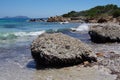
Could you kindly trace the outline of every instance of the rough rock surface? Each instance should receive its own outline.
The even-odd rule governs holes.
[[[33,42],[31,46],[31,50],[33,58],[34,58],[37,65],[37,67],[41,65],[46,66],[65,66],[72,65],[80,63],[84,63],[82,62],[87,61],[91,62],[96,61],[96,57],[95,59],[94,54],[91,49],[91,48],[87,46],[87,45],[83,43],[79,40],[63,34],[61,33],[56,33],[50,34],[44,33],[46,34],[41,35],[35,40]]]
[[[90,27],[89,34],[91,38],[92,41],[96,43],[100,43],[113,42],[120,42],[120,25],[115,24],[111,24],[107,23],[105,24],[101,24],[93,26]]]
[[[101,65],[111,70],[111,74],[113,74],[117,75],[117,79],[115,80],[120,80],[120,54],[119,53],[111,52],[106,52],[108,53],[104,53],[104,55],[100,57],[98,57],[98,65],[100,66]]]

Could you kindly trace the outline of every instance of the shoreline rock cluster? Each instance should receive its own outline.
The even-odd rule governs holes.
[[[55,17],[50,17],[45,19],[43,18],[38,18],[30,19],[29,22],[66,22],[79,23],[115,23],[120,24],[120,17],[113,18],[115,17],[111,16],[104,17],[92,18],[88,18],[83,16],[75,17],[67,17],[57,16],[53,16]]]
[[[97,73],[102,70],[103,72],[103,74],[107,74],[108,75],[115,80],[119,80],[120,78],[120,72],[119,68],[120,64],[120,55],[113,52],[105,53],[94,53],[92,49],[90,47],[79,40],[63,34],[61,33],[53,33],[51,34],[45,33],[39,36],[38,37],[38,38],[34,40],[31,46],[31,50],[32,56],[34,59],[36,63],[36,67],[38,70],[41,66],[45,68],[48,67],[61,67],[72,66],[78,64],[83,64],[84,66],[81,70],[87,66],[92,66],[90,67],[89,68],[93,68],[94,69],[93,70],[89,72],[91,72],[95,69],[99,71],[95,73]],[[102,24],[94,25],[90,26],[89,34],[91,38],[91,41],[95,43],[99,43],[116,42],[120,42],[120,25],[116,24],[104,23],[106,24]],[[106,79],[109,80],[114,80],[112,79],[108,78]],[[89,75],[85,71],[86,75]],[[93,67],[97,66],[97,68],[95,68]],[[95,62],[96,63],[91,63],[91,62]],[[87,69],[88,69],[88,67],[86,68]]]
[[[41,65],[46,66],[67,66],[76,64],[83,63],[86,61],[90,62],[97,61],[95,57],[95,54],[90,47],[79,40],[63,34],[61,33],[54,33],[50,34],[46,33],[41,35],[36,39],[34,40],[31,46],[31,51],[32,55],[36,62],[37,66]],[[120,25],[114,24],[97,24],[99,25],[94,25],[90,26],[89,34],[92,42],[98,43],[115,42],[120,42]]]
[[[48,18],[47,22],[65,22],[70,21],[70,18],[64,18],[61,16],[54,16],[56,17],[52,17]]]
[[[79,23],[84,23],[86,18],[81,16],[82,17],[66,17],[58,16],[54,16],[56,17],[52,17],[48,18],[47,22],[66,22]]]
[[[115,18],[111,16],[109,16],[107,17],[94,18],[86,18],[85,21],[87,23],[115,23],[120,24],[120,17],[117,17]]]
[[[89,34],[91,38],[91,41],[95,43],[112,43],[116,42],[117,45],[120,41],[120,25],[115,23],[110,23],[112,24],[108,23],[104,23],[106,24],[102,24],[90,26]],[[97,55],[97,59],[98,61],[96,65],[100,66],[104,66],[104,67],[109,69],[110,70],[112,75],[117,75],[116,79],[114,80],[120,80],[120,55],[119,53],[115,53],[113,50],[112,52],[102,53],[96,53]]]
[[[80,23],[115,23],[120,24],[120,17],[117,17],[115,18],[111,16],[106,17],[92,18],[87,18],[82,16],[78,17],[66,17],[58,16],[54,16],[56,17],[52,17],[48,18],[47,22],[67,22]]]
[[[36,18],[28,20],[28,22],[45,22],[47,21],[43,18]]]
[[[91,48],[87,45],[83,43],[79,40],[63,34],[61,33],[56,33],[50,34],[44,33],[46,34],[40,35],[37,39],[36,38],[33,42],[31,46],[31,51],[33,58],[34,58],[38,68],[41,66],[50,67],[48,66],[53,66],[58,67],[67,66],[83,63],[85,61],[87,61],[91,63],[92,62],[97,61],[95,57],[95,55]]]

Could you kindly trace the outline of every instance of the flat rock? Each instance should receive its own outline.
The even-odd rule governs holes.
[[[91,38],[92,41],[96,43],[100,43],[113,42],[120,42],[120,25],[115,24],[111,24],[108,23],[104,24],[100,24],[93,26],[90,27],[89,34]]]
[[[34,40],[31,46],[31,51],[32,55],[35,60],[35,61],[37,64],[37,66],[43,65],[44,66],[61,66],[72,65],[82,63],[85,61],[91,62],[96,61],[96,58],[94,57],[94,53],[93,53],[91,48],[87,45],[82,42],[78,39],[76,39],[72,37],[65,35],[61,33],[56,33],[48,34],[46,33],[41,35],[36,39]]]

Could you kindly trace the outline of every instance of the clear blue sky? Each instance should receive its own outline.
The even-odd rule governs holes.
[[[19,15],[31,17],[47,17],[51,16],[60,15],[64,13],[66,13],[72,10],[79,11],[88,9],[94,7],[98,5],[114,4],[115,4],[119,6],[120,8],[120,0],[0,0],[0,17],[9,16],[19,16]]]

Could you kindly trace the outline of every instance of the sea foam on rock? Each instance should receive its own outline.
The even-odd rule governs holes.
[[[113,42],[120,42],[120,25],[116,24],[111,24],[113,23],[109,24],[111,23],[107,23],[105,24],[101,24],[95,25],[90,27],[89,34],[91,38],[92,41],[96,43],[100,43]]]
[[[79,25],[79,26],[75,28],[71,28],[72,31],[82,32],[80,31],[84,32],[89,30],[88,24],[83,24]]]
[[[34,40],[31,46],[31,51],[33,58],[34,58],[37,65],[37,67],[42,65],[43,66],[59,66],[57,67],[62,66],[60,67],[64,66],[68,66],[76,64],[83,63],[84,61],[88,61],[91,62],[96,61],[96,57],[95,59],[94,54],[89,46],[83,43],[79,40],[69,36],[65,35],[61,33],[53,33],[51,34],[45,33],[41,35],[36,39]]]

